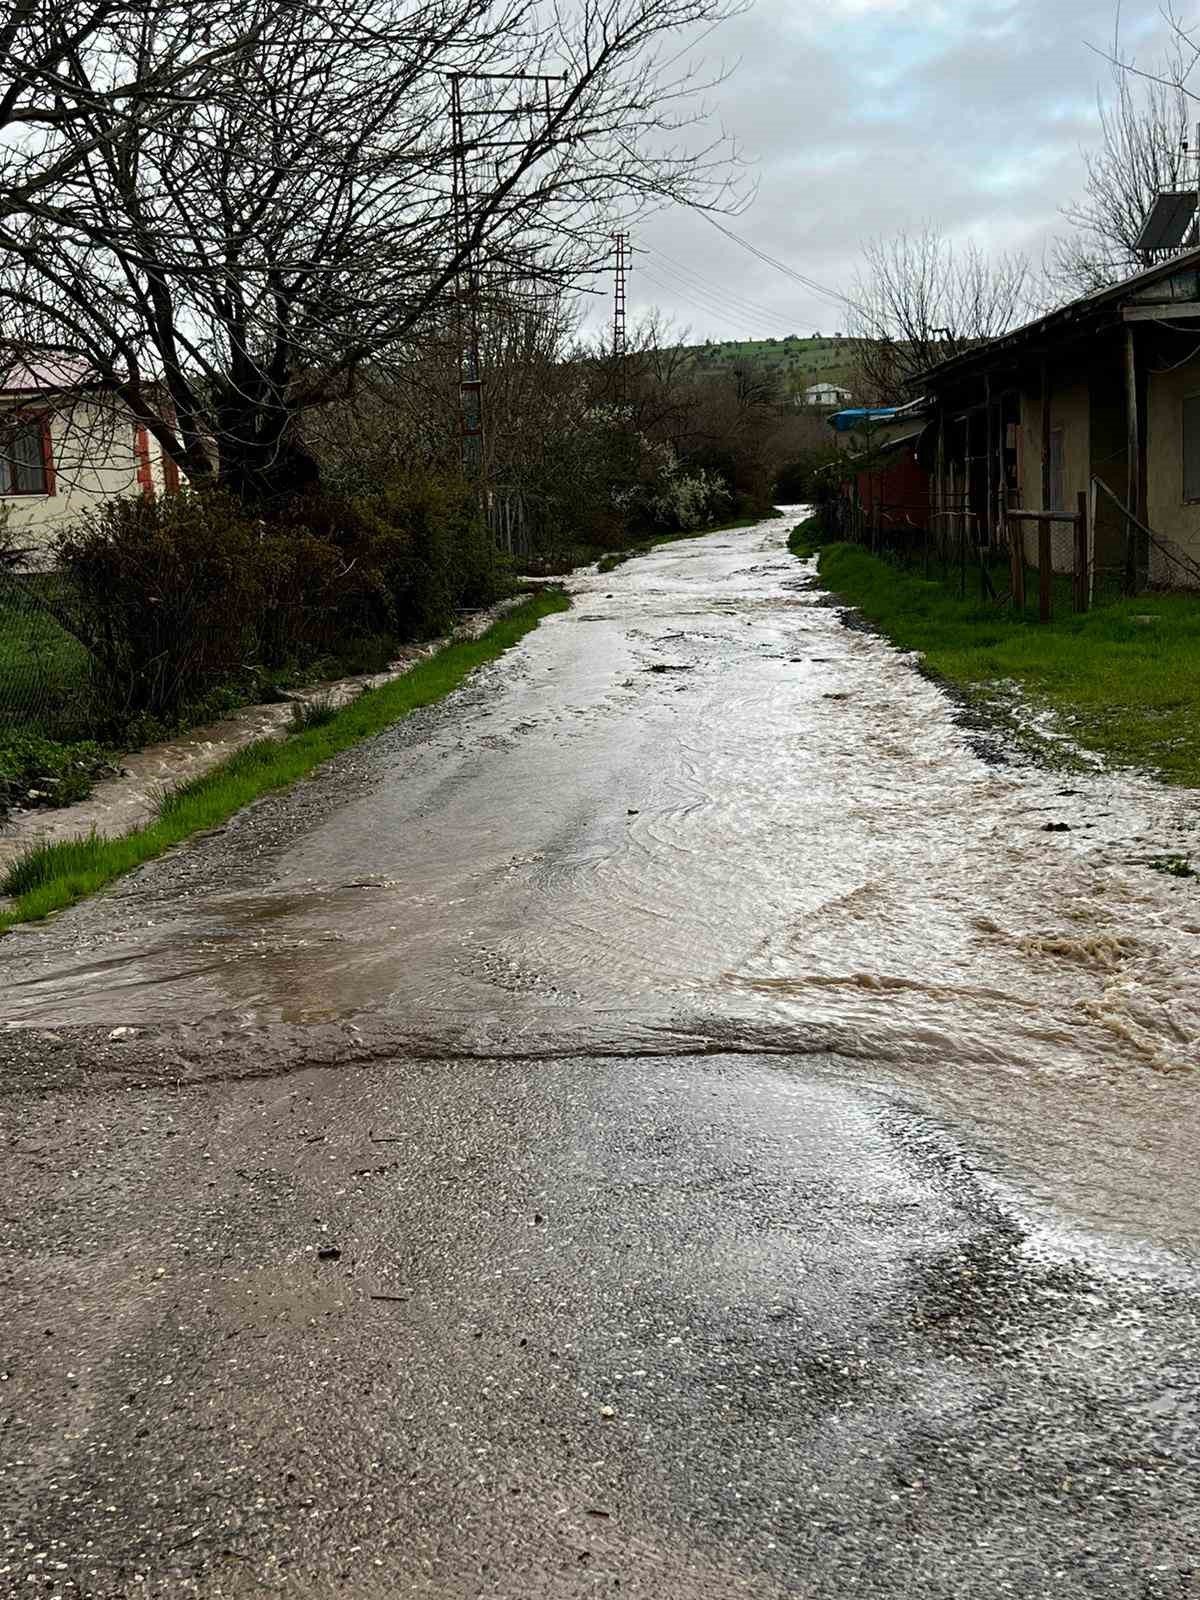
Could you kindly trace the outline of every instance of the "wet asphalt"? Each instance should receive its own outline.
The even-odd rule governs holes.
[[[413,817],[429,814],[442,778],[422,773],[475,705],[473,690],[98,902],[8,949],[10,1028],[0,1036],[2,1347],[0,1351],[0,1596],[457,1597],[694,1596],[1106,1596],[1174,1600],[1200,1595],[1200,1433],[1196,1415],[1200,1294],[1189,1250],[1142,1247],[1032,1190],[950,1103],[944,1113],[846,1055],[685,1018],[675,1029],[628,1028],[537,974],[473,955],[451,1026],[413,1001],[450,949],[428,907],[466,846],[419,851],[424,958],[399,978],[370,944],[378,1007],[360,966],[270,954],[273,1010],[251,1014],[205,1003],[213,952],[165,984],[121,989],[123,939],[137,944],[139,975],[168,960],[143,930],[177,918],[187,929],[219,891],[286,880],[297,850],[352,853],[338,819],[397,804],[377,778],[404,762]],[[604,772],[570,791],[580,845],[567,845],[546,786],[557,850],[585,854],[594,811],[620,801]],[[519,1001],[474,1037],[462,1009],[484,979]],[[335,973],[353,990],[354,1008],[328,1008]]]

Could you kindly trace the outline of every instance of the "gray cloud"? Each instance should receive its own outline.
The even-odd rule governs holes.
[[[1113,12],[1088,0],[844,0],[837,11],[789,0],[760,0],[710,41],[740,63],[731,78],[712,94],[712,119],[725,125],[752,159],[758,197],[730,226],[753,244],[834,290],[848,289],[864,240],[931,222],[955,238],[974,238],[989,248],[1022,248],[1039,258],[1048,239],[1063,228],[1058,209],[1078,194],[1083,174],[1081,148],[1096,138],[1096,92],[1108,74],[1100,49],[1112,39]],[[767,336],[840,327],[836,309],[723,238],[699,216],[671,210],[639,223],[629,301],[635,314],[656,305],[699,337]],[[1155,5],[1125,1],[1122,42],[1148,63],[1163,40],[1163,24]]]

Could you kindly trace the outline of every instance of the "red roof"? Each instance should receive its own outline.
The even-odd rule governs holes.
[[[17,356],[0,354],[0,393],[27,393],[60,391],[79,388],[99,381],[98,374],[84,359],[62,355],[54,355],[32,359]]]

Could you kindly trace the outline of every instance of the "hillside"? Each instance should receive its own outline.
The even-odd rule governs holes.
[[[709,341],[689,347],[701,367],[716,370],[737,364],[748,364],[775,373],[790,392],[799,392],[819,380],[846,384],[854,364],[851,340],[831,336],[808,338],[796,337],[733,341]]]

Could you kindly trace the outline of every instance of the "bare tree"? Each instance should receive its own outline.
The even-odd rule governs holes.
[[[1098,97],[1099,142],[1096,149],[1084,152],[1086,176],[1082,198],[1062,211],[1075,232],[1052,243],[1046,274],[1055,289],[1069,297],[1092,292],[1130,275],[1146,264],[1135,245],[1155,198],[1161,193],[1196,183],[1195,160],[1200,151],[1185,152],[1191,98],[1186,83],[1197,53],[1178,32],[1171,50],[1151,71],[1141,71],[1120,52],[1119,30],[1114,40],[1111,61],[1112,88],[1108,100]]]
[[[850,291],[849,328],[856,371],[853,383],[862,400],[892,404],[912,397],[911,386],[921,373],[939,361],[1008,330],[1032,309],[1034,282],[1028,258],[1008,251],[989,258],[973,243],[959,247],[929,226],[920,232],[870,241],[864,248],[864,265],[856,275]]]
[[[489,275],[526,294],[570,283],[605,254],[612,211],[664,199],[716,204],[732,173],[725,141],[693,136],[702,84],[687,59],[687,38],[733,9],[721,0],[407,0],[247,0],[226,10],[185,0],[97,0],[40,53],[30,41],[53,30],[60,0],[22,0],[17,25],[0,36],[0,71],[22,85],[11,104],[8,155],[0,170],[0,293],[7,307],[2,338],[13,353],[56,351],[86,362],[91,379],[118,398],[195,484],[218,481],[248,498],[302,485],[314,471],[297,423],[311,409],[351,397],[363,371],[406,366],[423,339],[444,336],[463,271],[485,261]],[[454,150],[449,115],[450,79],[458,77],[465,141]],[[501,79],[512,71],[566,74],[553,86]],[[454,204],[465,179],[467,208]]]

